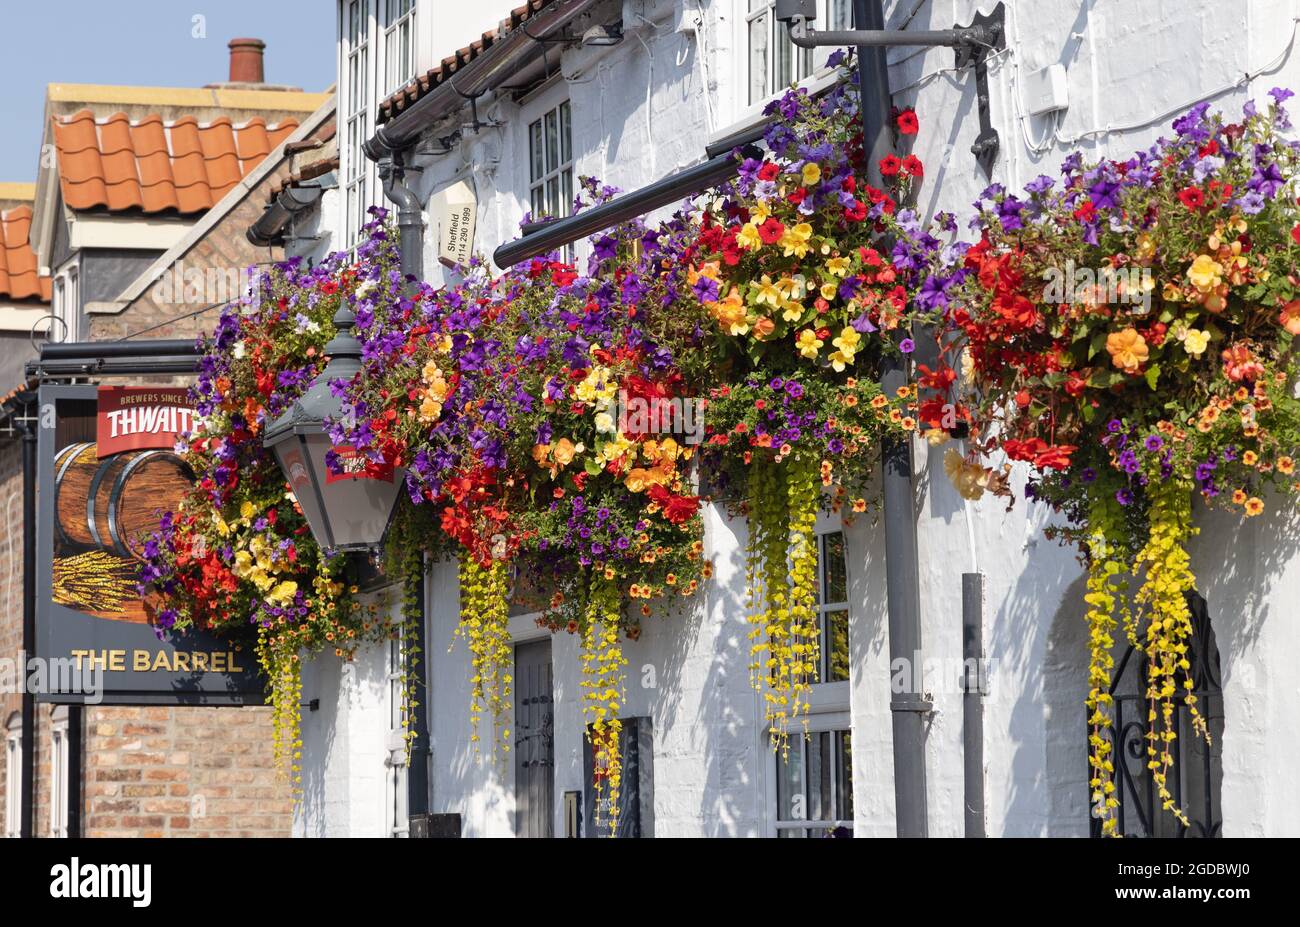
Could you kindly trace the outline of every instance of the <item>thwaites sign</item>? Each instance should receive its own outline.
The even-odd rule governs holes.
[[[37,655],[48,668],[45,701],[69,703],[144,704],[257,704],[264,700],[264,681],[251,651],[238,651],[219,638],[201,631],[156,633],[152,617],[162,603],[140,595],[137,589],[143,547],[165,511],[175,511],[193,480],[185,464],[173,451],[179,433],[190,430],[193,414],[184,388],[45,385],[39,391],[37,562]]]

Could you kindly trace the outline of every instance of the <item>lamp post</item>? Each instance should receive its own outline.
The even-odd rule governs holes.
[[[400,485],[398,473],[375,473],[363,455],[351,448],[334,448],[340,472],[331,471],[326,458],[332,447],[326,424],[342,414],[341,400],[331,391],[330,384],[336,380],[349,381],[360,369],[361,344],[351,332],[356,319],[348,306],[341,306],[335,315],[336,335],[323,349],[330,361],[300,398],[265,430],[264,445],[273,450],[317,543],[327,551],[366,552],[380,545],[394,510]]]

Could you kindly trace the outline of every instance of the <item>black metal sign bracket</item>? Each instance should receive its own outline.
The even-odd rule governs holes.
[[[956,51],[956,68],[973,67],[976,83],[977,108],[980,130],[971,150],[980,166],[989,178],[1000,146],[999,133],[992,127],[988,86],[987,64],[990,56],[1005,49],[1005,6],[1001,2],[988,14],[976,14],[969,26],[958,26],[948,30],[913,31],[903,30],[860,30],[816,31],[811,24],[816,14],[816,0],[776,0],[776,18],[786,23],[791,42],[801,48],[856,46],[919,47],[951,47]]]

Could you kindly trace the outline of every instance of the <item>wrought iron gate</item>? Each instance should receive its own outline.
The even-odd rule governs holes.
[[[515,755],[516,835],[520,837],[553,837],[554,811],[554,715],[551,646],[549,639],[517,645],[515,652]]]
[[[1181,702],[1175,713],[1175,767],[1168,783],[1176,803],[1190,819],[1187,827],[1161,807],[1147,763],[1148,704],[1145,696],[1146,658],[1130,644],[1117,664],[1110,692],[1114,697],[1114,725],[1112,735],[1118,743],[1114,754],[1120,835],[1140,837],[1221,837],[1222,738],[1224,723],[1219,654],[1205,599],[1195,591],[1187,596],[1193,627],[1189,656],[1190,669],[1176,681],[1181,692],[1184,678],[1191,677],[1198,708],[1206,720],[1212,738],[1210,743],[1193,730],[1189,710]],[[1091,819],[1091,836],[1101,836],[1100,820]]]

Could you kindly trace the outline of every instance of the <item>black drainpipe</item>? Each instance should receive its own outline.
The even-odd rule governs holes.
[[[922,648],[916,518],[913,497],[913,464],[911,440],[889,440],[882,448],[882,488],[885,535],[888,625],[891,678],[896,677],[895,667],[904,666],[905,683],[902,691],[893,692],[891,701],[896,825],[898,837],[923,837],[928,836],[924,714],[932,709],[921,690]],[[892,152],[891,130],[887,124],[892,106],[885,46],[857,46],[864,142],[870,180],[874,186],[883,186],[878,167],[881,157]],[[853,0],[855,30],[882,30],[885,23],[881,0]],[[893,357],[886,361],[882,379],[882,388],[889,395],[908,383],[907,372],[900,358]]]
[[[36,640],[36,551],[37,431],[38,421],[37,394],[29,390],[23,398],[21,419],[24,503],[23,509],[23,614],[21,650],[24,659],[19,671],[26,675],[26,661],[34,656]],[[34,837],[36,735],[35,695],[28,686],[23,686],[21,708],[20,837]]]
[[[429,837],[430,777],[430,739],[428,721],[428,666],[426,658],[426,595],[424,562],[422,556],[417,580],[418,616],[414,627],[408,630],[406,659],[414,678],[412,699],[416,707],[411,723],[412,735],[408,771],[407,806],[410,837]],[[385,151],[378,159],[378,171],[382,179],[385,196],[397,206],[397,226],[399,233],[400,265],[403,275],[416,282],[422,281],[424,233],[421,204],[418,195],[406,185],[404,158],[407,151]]]

